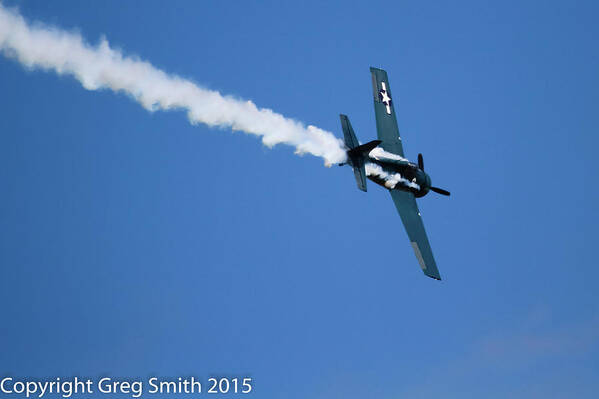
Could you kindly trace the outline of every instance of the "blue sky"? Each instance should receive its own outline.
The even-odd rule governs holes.
[[[382,67],[388,71],[406,155],[413,160],[421,151],[434,184],[452,191],[450,199],[432,194],[418,201],[443,279],[441,283],[423,276],[389,195],[371,183],[368,194],[358,191],[349,168],[323,168],[321,158],[294,155],[290,147],[265,148],[254,136],[189,124],[183,112],[147,112],[125,95],[84,90],[75,79],[22,68],[16,61],[0,56],[0,298],[5,305],[0,330],[0,374],[33,377],[107,375],[133,377],[195,375],[249,375],[255,380],[255,398],[594,397],[599,387],[599,309],[596,282],[599,272],[594,247],[597,243],[599,87],[598,7],[595,2],[374,2],[355,4],[344,2],[143,2],[2,2],[18,7],[23,16],[77,32],[95,45],[104,35],[112,45],[208,88],[245,99],[341,136],[338,113],[348,114],[361,141],[376,137],[368,66]]]

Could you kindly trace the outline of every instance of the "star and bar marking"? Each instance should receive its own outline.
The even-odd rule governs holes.
[[[385,82],[381,82],[382,89],[379,92],[379,97],[381,102],[385,104],[387,114],[391,115],[391,109],[390,107],[392,99],[391,98],[388,94],[387,91],[386,84]]]

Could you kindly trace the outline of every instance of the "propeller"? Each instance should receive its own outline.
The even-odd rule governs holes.
[[[443,189],[435,187],[430,187],[431,190],[439,194],[447,196],[450,196],[450,192],[447,191]]]
[[[447,196],[450,196],[450,192],[447,191],[443,189],[436,187],[430,187],[431,190],[439,194]],[[424,171],[424,167],[423,156],[420,152],[418,155],[418,166],[420,170]]]

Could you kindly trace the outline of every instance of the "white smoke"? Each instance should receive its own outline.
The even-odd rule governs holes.
[[[409,180],[404,178],[398,173],[389,173],[384,170],[381,166],[373,163],[366,163],[365,167],[366,175],[369,176],[376,176],[384,180],[385,180],[385,186],[390,189],[394,189],[398,183],[418,190],[421,189],[419,185]]]
[[[111,48],[104,38],[97,47],[86,44],[79,34],[64,31],[57,28],[28,23],[16,11],[7,9],[0,3],[0,51],[29,68],[37,68],[56,72],[61,75],[72,75],[88,90],[108,89],[128,94],[149,111],[160,110],[181,109],[186,110],[191,124],[202,123],[209,126],[226,127],[262,137],[263,142],[268,148],[280,143],[294,146],[298,154],[307,153],[324,158],[326,165],[343,162],[346,158],[343,142],[330,133],[314,126],[307,126],[265,108],[258,108],[254,103],[222,95],[218,92],[202,88],[190,81],[167,73],[136,57],[123,55],[120,51]]]
[[[394,189],[399,184],[419,190],[420,186],[416,183],[402,177],[400,173],[390,173],[385,171],[380,165],[372,163],[367,163],[365,166],[367,176],[377,176],[385,181],[385,186],[390,189]],[[393,153],[389,153],[380,147],[375,147],[369,154],[370,157],[378,160],[392,160],[405,162],[409,162],[407,159]]]
[[[396,154],[387,152],[383,148],[379,147],[375,147],[369,154],[369,156],[378,160],[387,159],[399,161],[409,162],[407,159],[400,156]]]

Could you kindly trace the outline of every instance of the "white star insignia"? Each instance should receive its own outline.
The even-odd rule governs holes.
[[[379,92],[380,101],[386,105],[386,110],[388,114],[391,114],[391,109],[390,107],[392,99],[391,98],[388,94],[387,91],[386,84],[385,82],[381,82],[382,89]]]

